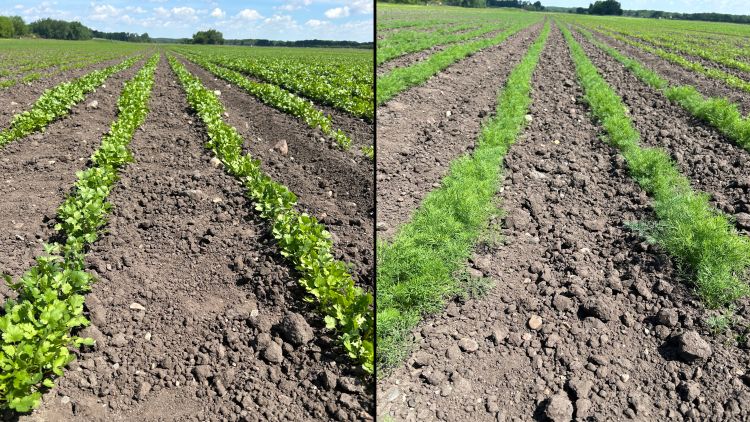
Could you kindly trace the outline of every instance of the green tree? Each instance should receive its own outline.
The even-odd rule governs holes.
[[[597,1],[589,6],[588,13],[594,15],[622,15],[623,11],[619,2],[615,0],[605,0],[603,1]]]
[[[0,16],[0,38],[12,38],[14,35],[14,29],[13,24],[10,18],[2,16]]]
[[[210,29],[206,31],[199,31],[193,35],[193,44],[224,44],[224,39],[222,33],[214,29]]]
[[[10,19],[13,25],[14,31],[14,37],[24,36],[28,34],[28,28],[26,24],[20,16],[11,16]]]

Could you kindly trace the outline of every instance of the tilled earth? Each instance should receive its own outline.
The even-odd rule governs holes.
[[[290,269],[276,247],[267,223],[258,219],[240,184],[211,163],[211,155],[203,146],[208,139],[198,117],[189,110],[184,93],[164,58],[158,67],[147,119],[131,143],[136,162],[128,164],[109,199],[114,208],[106,233],[93,246],[87,258],[88,268],[99,277],[91,293],[86,295],[86,312],[93,324],[80,334],[97,339],[97,346],[83,350],[52,389],[45,394],[41,408],[21,420],[50,421],[111,421],[218,420],[241,421],[268,420],[370,420],[373,413],[373,388],[368,378],[352,365],[313,308],[301,299],[305,295],[297,285],[297,275]]]
[[[379,77],[399,67],[406,67],[428,59],[435,53],[442,51],[457,44],[461,44],[478,40],[494,38],[506,29],[502,28],[498,28],[498,29],[477,37],[467,40],[461,41],[457,43],[453,43],[437,45],[427,49],[411,53],[406,54],[383,63],[376,68],[378,78]],[[474,30],[477,28],[473,28],[469,30]]]
[[[678,105],[672,103],[663,95],[641,82],[621,64],[578,35],[577,39],[606,80],[623,99],[629,109],[636,128],[641,134],[644,145],[666,149],[678,163],[680,171],[692,181],[694,189],[711,194],[713,204],[736,219],[738,229],[745,234],[750,234],[750,154],[713,128],[692,117]]]
[[[505,182],[498,197],[508,214],[504,221],[502,245],[484,244],[477,247],[472,263],[474,270],[496,281],[496,287],[484,298],[450,304],[442,314],[424,321],[414,332],[415,348],[410,358],[378,384],[378,415],[389,414],[399,420],[556,420],[745,420],[750,418],[750,392],[746,373],[750,360],[744,343],[738,347],[730,336],[709,334],[703,321],[707,313],[681,279],[668,256],[633,233],[626,223],[652,218],[648,198],[628,175],[624,159],[600,139],[601,128],[592,123],[561,32],[554,27],[533,78],[531,122],[507,156]],[[735,316],[747,325],[747,303],[742,303]]]
[[[373,179],[374,167],[372,161],[364,157],[353,154],[358,148],[353,146],[351,151],[343,151],[323,140],[322,135],[297,119],[264,104],[239,88],[220,80],[196,65],[183,61],[191,72],[200,78],[209,89],[220,91],[222,101],[227,109],[229,123],[238,129],[245,140],[245,148],[252,156],[261,160],[263,170],[273,178],[291,189],[299,198],[300,205],[312,215],[319,217],[332,234],[339,258],[356,266],[355,276],[360,285],[371,287],[373,282],[374,183]],[[368,134],[364,120],[343,129],[349,133],[356,130],[363,142],[373,143],[372,123]],[[274,146],[283,140],[289,149],[286,155],[281,154]]]
[[[132,78],[145,62],[141,61],[130,68],[114,75],[71,110],[69,115],[49,125],[44,132],[36,133],[10,143],[0,150],[0,199],[0,272],[17,278],[24,273],[43,249],[42,244],[51,236],[53,225],[50,221],[76,181],[76,171],[84,169],[91,154],[100,145],[102,136],[108,131],[111,123],[116,116],[117,102],[124,83]],[[4,300],[7,289],[4,283],[0,283],[0,300]],[[96,108],[90,106],[94,101],[98,102]]]
[[[377,218],[379,237],[387,238],[393,235],[397,227],[407,221],[427,193],[435,188],[448,170],[450,161],[458,155],[472,150],[484,119],[494,114],[497,93],[504,80],[539,34],[543,24],[539,23],[523,30],[506,39],[502,44],[483,50],[449,67],[423,85],[404,92],[378,108],[377,149]]]
[[[45,77],[29,83],[20,83],[8,88],[0,90],[0,104],[4,104],[0,111],[0,127],[6,127],[10,122],[15,114],[21,113],[29,108],[42,94],[46,90],[63,83],[85,75],[95,70],[99,70],[119,63],[125,60],[128,56],[93,64],[84,68],[67,71],[51,76]],[[142,53],[144,57],[148,57],[148,53]],[[143,63],[142,61],[133,66],[137,66]]]
[[[693,72],[669,61],[620,41],[597,32],[592,32],[597,39],[615,48],[622,53],[637,60],[657,73],[674,85],[691,85],[704,95],[715,97],[726,97],[729,101],[738,105],[743,115],[750,113],[750,95],[744,91],[727,85],[723,81],[706,76],[697,72]]]

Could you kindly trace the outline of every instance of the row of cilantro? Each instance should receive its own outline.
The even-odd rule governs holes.
[[[57,75],[66,71],[78,69],[94,64],[99,63],[123,56],[120,54],[115,55],[101,56],[95,56],[90,58],[74,60],[65,64],[44,66],[41,70],[44,70],[54,66],[54,70],[45,73],[39,72],[33,72],[0,81],[0,88],[8,88],[14,86],[19,83],[27,83],[46,77],[51,77]]]
[[[379,243],[377,249],[377,356],[379,369],[387,369],[399,363],[409,350],[408,334],[424,315],[439,312],[447,298],[461,292],[462,287],[455,275],[465,263],[476,240],[492,214],[497,212],[493,199],[502,176],[503,158],[524,126],[525,116],[530,103],[531,79],[550,31],[550,24],[546,23],[541,33],[520,62],[512,71],[499,95],[496,116],[484,126],[473,154],[460,157],[451,163],[450,172],[442,181],[442,186],[428,194],[410,222],[402,227],[392,241]]]
[[[189,73],[175,57],[169,56],[169,62],[187,94],[189,104],[205,124],[210,139],[207,146],[224,165],[227,172],[241,181],[260,215],[272,224],[272,234],[277,241],[283,256],[289,260],[300,274],[300,283],[312,297],[308,300],[316,300],[323,314],[328,328],[336,330],[343,345],[351,358],[356,359],[368,373],[373,371],[374,348],[373,344],[374,326],[371,295],[356,286],[344,263],[333,258],[331,236],[315,218],[295,210],[297,198],[288,188],[274,181],[260,170],[260,162],[242,153],[244,141],[236,129],[223,120],[224,107],[214,93],[204,87],[198,78]]]
[[[69,82],[63,83],[45,91],[29,110],[15,116],[11,122],[10,127],[0,132],[0,147],[44,128],[53,121],[67,114],[73,107],[84,99],[86,94],[98,87],[111,75],[128,68],[141,59],[141,55],[127,59],[119,64],[95,71]]]
[[[377,43],[376,64],[379,65],[387,61],[403,55],[428,49],[434,46],[454,43],[469,40],[501,29],[507,25],[495,22],[485,24],[480,27],[468,32],[455,34],[457,28],[440,29],[432,32],[402,31]],[[457,27],[463,29],[477,25],[473,23]]]
[[[197,55],[191,55],[186,58],[217,76],[240,87],[266,104],[303,120],[311,127],[319,127],[323,133],[333,138],[341,148],[345,150],[351,146],[351,139],[340,129],[334,129],[330,116],[326,116],[309,101],[299,97],[273,84],[253,82],[239,72],[219,66]]]
[[[750,152],[750,119],[743,117],[736,104],[730,103],[726,98],[706,98],[702,95],[692,86],[670,86],[668,82],[655,72],[647,68],[633,58],[626,56],[610,46],[597,40],[590,32],[580,27],[575,27],[586,39],[621,63],[641,80],[650,86],[660,91],[670,100],[680,105],[692,115],[708,123],[716,128],[723,134]]]
[[[422,84],[430,78],[455,62],[480,50],[503,42],[507,38],[534,23],[539,21],[538,15],[527,15],[519,15],[514,24],[500,34],[492,38],[470,42],[453,46],[430,56],[427,60],[416,63],[406,67],[397,68],[383,75],[377,79],[377,105],[384,103],[406,89]]]
[[[640,135],[634,126],[621,99],[599,74],[580,46],[572,36],[568,28],[562,25],[563,34],[568,43],[578,76],[585,92],[585,98],[606,132],[608,142],[620,151],[628,164],[631,175],[653,199],[652,206],[658,221],[639,226],[646,238],[657,243],[674,257],[680,265],[694,276],[694,283],[698,293],[708,306],[714,307],[728,304],[750,292],[744,279],[750,266],[750,239],[740,236],[731,222],[725,215],[710,205],[708,195],[693,191],[689,180],[681,174],[666,152],[657,148],[643,148],[639,146]]]
[[[640,42],[634,40],[630,38],[600,27],[598,31],[610,36],[615,39],[655,55],[689,70],[703,74],[711,78],[723,81],[729,86],[740,89],[750,93],[750,82],[722,70],[716,68],[706,67],[699,63],[691,61],[680,55]]]
[[[364,64],[357,60],[347,60],[340,58],[334,61],[327,58],[321,60],[313,56],[301,61],[299,57],[266,57],[254,56],[231,57],[226,50],[220,54],[208,53],[197,55],[183,49],[181,53],[186,53],[193,57],[199,57],[214,64],[254,77],[310,99],[346,112],[369,121],[373,121],[374,111],[374,96],[372,60],[370,55],[368,62]]]
[[[118,177],[118,170],[132,159],[128,146],[136,129],[142,124],[148,112],[147,106],[154,80],[153,76],[160,57],[158,54],[153,56],[131,81],[126,84],[118,101],[119,115],[92,158],[93,166],[77,174],[78,178],[74,191],[58,209],[56,230],[65,239],[64,243],[45,246],[48,256],[38,257],[35,265],[16,283],[7,278],[8,283],[18,294],[17,299],[8,299],[0,320],[2,339],[0,346],[0,407],[25,412],[39,406],[43,387],[52,388],[54,376],[62,376],[64,367],[74,358],[68,348],[86,344],[93,344],[93,340],[72,336],[71,330],[88,325],[88,320],[82,315],[84,299],[82,294],[88,291],[94,280],[85,270],[84,256],[86,246],[97,239],[99,230],[105,225],[111,206],[106,200]]]

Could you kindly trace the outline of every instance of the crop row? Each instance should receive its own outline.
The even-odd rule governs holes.
[[[319,127],[323,133],[333,138],[342,149],[349,149],[352,140],[340,129],[334,129],[330,116],[326,116],[309,101],[295,95],[273,84],[255,82],[238,72],[215,64],[197,55],[188,56],[188,60],[202,67],[217,76],[238,86],[257,98],[264,103],[301,119],[314,128]]]
[[[42,70],[57,65],[69,66],[81,61],[100,60],[108,60],[132,54],[143,49],[142,45],[96,41],[84,41],[73,43],[66,41],[30,39],[0,39],[0,49],[3,53],[0,59],[0,77],[36,70]]]
[[[0,81],[0,88],[8,88],[20,83],[27,83],[46,77],[51,77],[62,73],[71,70],[79,69],[94,64],[99,63],[122,56],[122,54],[113,54],[104,56],[98,55],[85,59],[81,59],[70,61],[64,64],[62,63],[54,64],[41,67],[37,70],[45,70],[54,67],[54,70],[42,73],[38,71],[27,73]]]
[[[501,43],[510,36],[538,21],[537,17],[532,16],[520,15],[510,27],[496,36],[489,39],[483,39],[456,45],[434,54],[425,60],[406,67],[396,68],[377,79],[377,104],[382,104],[404,90],[423,83],[431,77],[449,66],[455,62],[480,50]]]
[[[712,42],[705,45],[701,45],[692,40],[688,40],[670,35],[639,33],[631,31],[617,30],[617,34],[628,36],[651,44],[656,46],[683,53],[703,58],[707,60],[722,64],[729,67],[747,72],[750,72],[750,63],[742,61],[736,60],[736,50],[733,48],[727,48],[720,43]]]
[[[128,68],[141,59],[141,55],[125,60],[119,64],[95,71],[69,82],[63,83],[45,91],[30,109],[14,117],[7,129],[0,131],[0,147],[44,128],[53,121],[67,114],[74,106],[82,101],[87,93],[100,86],[109,76]]]
[[[85,271],[84,255],[86,246],[98,239],[100,230],[106,222],[111,206],[106,200],[118,177],[118,170],[133,159],[127,147],[137,128],[142,124],[148,112],[147,106],[154,80],[153,76],[160,57],[157,53],[152,57],[133,79],[127,82],[118,101],[119,115],[92,158],[93,166],[76,174],[78,178],[73,192],[58,209],[56,231],[66,241],[45,246],[47,255],[38,257],[34,266],[16,283],[7,278],[8,283],[18,294],[17,299],[8,299],[0,323],[2,338],[0,345],[0,395],[3,401],[1,406],[19,412],[25,412],[39,405],[43,388],[53,388],[55,376],[61,376],[66,365],[75,358],[68,348],[93,344],[93,340],[72,335],[70,331],[87,325],[88,321],[83,314],[84,293],[88,291],[95,278]]]
[[[224,52],[220,54],[201,52],[200,57],[205,61],[257,78],[318,102],[346,112],[372,122],[374,113],[373,100],[374,96],[371,57],[368,65],[360,61],[342,58],[335,60],[327,58],[308,57],[301,60],[299,57],[288,57],[232,56]],[[181,50],[181,52],[190,54],[190,50]],[[195,57],[197,53],[190,56]]]
[[[449,44],[472,39],[501,29],[507,25],[494,22],[465,33],[456,34],[454,30],[440,30],[432,32],[402,31],[395,35],[379,42],[377,46],[376,60],[377,66],[387,61],[405,54],[424,50],[437,45]]]
[[[243,139],[236,129],[223,120],[224,108],[216,95],[204,87],[198,78],[189,73],[175,57],[169,56],[169,62],[187,94],[188,102],[204,123],[210,139],[207,146],[223,164],[227,172],[242,182],[249,197],[262,217],[269,221],[272,226],[272,233],[280,248],[282,255],[292,263],[301,276],[299,281],[311,297],[309,301],[316,301],[329,329],[335,329],[343,346],[351,357],[361,364],[366,371],[373,372],[374,348],[374,324],[372,306],[372,296],[356,286],[344,263],[335,259],[332,252],[333,245],[324,226],[313,217],[295,210],[297,198],[289,189],[262,172],[260,162],[243,153]]]
[[[750,293],[750,289],[742,278],[750,267],[750,239],[740,236],[731,222],[725,215],[710,205],[707,194],[693,191],[689,180],[681,174],[666,151],[656,148],[644,148],[640,146],[640,135],[633,125],[621,99],[602,77],[566,27],[562,25],[563,34],[568,43],[579,80],[584,89],[586,100],[607,134],[607,141],[621,152],[627,163],[631,175],[652,198],[652,205],[657,221],[640,225],[639,229],[650,240],[657,243],[676,259],[678,263],[692,274],[697,291],[706,303],[713,307],[726,305]]]
[[[377,280],[378,368],[389,368],[401,361],[408,347],[408,334],[424,315],[440,310],[448,297],[458,294],[463,288],[454,276],[465,263],[480,232],[496,209],[493,201],[502,172],[504,157],[524,126],[526,114],[530,103],[531,79],[550,31],[550,24],[546,22],[543,30],[517,66],[512,70],[504,87],[499,93],[497,111],[494,117],[484,126],[473,154],[460,157],[450,164],[450,172],[442,181],[440,187],[428,194],[410,222],[403,226],[392,241],[378,244]]]
[[[658,74],[632,58],[626,56],[610,46],[597,40],[590,32],[577,26],[578,31],[589,41],[621,63],[641,80],[653,88],[661,91],[667,98],[681,106],[692,115],[708,123],[716,128],[723,134],[750,152],[750,119],[744,118],[736,105],[723,98],[705,98],[693,86],[670,86],[668,82]]]
[[[750,82],[722,70],[715,68],[706,67],[699,63],[689,60],[682,56],[632,39],[608,30],[601,29],[601,32],[625,43],[655,55],[689,70],[703,74],[707,76],[724,82],[728,85],[750,93]]]

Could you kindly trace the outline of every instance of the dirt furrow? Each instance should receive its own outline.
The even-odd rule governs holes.
[[[623,36],[632,40],[646,45],[653,48],[657,48],[682,57],[692,62],[698,63],[706,68],[713,68],[730,74],[746,81],[750,80],[750,73],[745,71],[728,66],[719,62],[706,59],[702,57],[693,55],[670,47],[658,45],[652,42],[632,36],[621,34]]]
[[[29,109],[46,90],[54,87],[60,84],[85,75],[95,70],[99,70],[119,63],[123,61],[124,57],[98,63],[79,69],[71,70],[49,77],[45,77],[27,84],[21,83],[7,89],[0,90],[0,104],[4,105],[0,110],[0,128],[6,128],[12,120],[13,116]],[[86,98],[84,102],[91,102],[91,93]]]
[[[602,34],[595,32],[591,32],[598,40],[607,44],[624,54],[639,61],[646,66],[654,71],[674,85],[691,85],[704,95],[714,97],[725,97],[730,101],[737,104],[744,116],[750,114],[750,93],[728,86],[724,82],[699,73],[693,72],[650,53],[644,51]]]
[[[132,141],[135,162],[126,167],[110,198],[114,208],[107,232],[93,247],[87,259],[88,267],[100,277],[85,301],[93,325],[82,334],[97,338],[98,346],[81,354],[55,388],[45,395],[43,405],[27,420],[146,421],[180,420],[208,421],[368,419],[373,399],[351,371],[334,339],[329,337],[321,322],[302,300],[294,277],[275,247],[267,225],[258,219],[240,184],[210,163],[211,155],[204,149],[205,131],[189,111],[184,94],[164,58],[158,68],[148,119]]]
[[[461,44],[495,37],[506,29],[498,29],[498,30],[467,40],[451,43],[436,45],[427,49],[411,53],[406,54],[383,63],[376,68],[378,78],[393,70],[400,67],[406,67],[427,59],[434,54],[435,54],[457,44]]]
[[[554,29],[534,75],[531,111],[533,120],[507,157],[505,182],[499,198],[508,214],[504,223],[502,245],[483,244],[477,247],[472,265],[498,284],[485,298],[450,304],[443,314],[424,322],[415,333],[417,348],[410,358],[379,385],[378,415],[391,414],[399,420],[545,420],[545,414],[559,420],[658,420],[700,418],[707,420],[741,419],[750,414],[749,393],[741,378],[750,359],[740,348],[723,346],[725,339],[707,336],[700,321],[704,312],[678,280],[669,258],[633,235],[624,223],[649,217],[649,199],[628,176],[623,157],[600,140],[600,129],[590,121],[566,46],[558,29]],[[678,350],[673,342],[684,331],[697,329],[712,348],[706,361],[685,364],[686,349]],[[686,338],[687,343],[694,348],[700,343]]]
[[[388,238],[393,235],[399,226],[407,221],[427,193],[435,188],[447,172],[451,161],[458,156],[472,149],[479,134],[482,121],[494,114],[497,93],[507,76],[539,34],[543,24],[538,23],[513,35],[501,44],[479,52],[454,64],[422,85],[405,91],[377,109],[377,165],[378,201],[377,217],[379,236]]]
[[[750,234],[750,153],[733,143],[715,129],[694,118],[678,105],[671,103],[664,95],[638,80],[629,70],[578,34],[576,38],[607,81],[623,99],[629,110],[636,127],[641,134],[642,142],[648,146],[664,148],[670,153],[677,163],[681,172],[689,178],[694,188],[712,195],[712,203],[719,208],[737,219],[737,227],[746,234]]]
[[[297,119],[262,103],[243,90],[215,77],[196,65],[183,61],[191,73],[199,77],[208,89],[221,90],[221,99],[227,110],[229,123],[237,128],[246,141],[245,148],[256,158],[261,160],[263,169],[273,178],[291,189],[299,198],[300,207],[321,220],[334,236],[334,246],[339,258],[356,266],[355,278],[359,284],[369,286],[373,285],[373,237],[374,199],[373,162],[363,157],[356,157],[320,139],[323,135]],[[273,148],[281,140],[287,143],[289,153],[285,156]]]
[[[0,232],[0,272],[17,278],[32,265],[33,259],[43,251],[42,244],[50,238],[52,226],[50,221],[76,181],[76,171],[86,168],[88,158],[99,145],[102,137],[116,117],[118,99],[124,82],[133,77],[143,64],[142,60],[129,69],[112,76],[104,85],[90,94],[87,100],[73,108],[70,115],[49,125],[45,132],[34,134],[10,143],[0,151]],[[7,292],[4,282],[0,282],[0,299],[3,299],[3,292]],[[86,107],[92,101],[98,101],[97,108]]]

